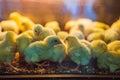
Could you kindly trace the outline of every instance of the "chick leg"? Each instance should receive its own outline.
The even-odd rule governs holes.
[[[10,64],[7,64],[16,71],[20,71],[21,70],[17,68]]]
[[[68,69],[68,68],[62,65],[62,63],[59,63],[60,67],[64,69]]]
[[[49,66],[49,63],[46,61],[40,64],[38,63],[33,63],[36,65],[41,68],[46,67],[44,66]],[[47,65],[47,63],[48,63],[48,64]]]
[[[79,71],[79,67],[81,66],[77,65],[74,69],[70,69],[70,71]]]

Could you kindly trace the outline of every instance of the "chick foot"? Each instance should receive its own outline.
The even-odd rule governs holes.
[[[13,66],[14,65],[8,64],[10,67],[16,71],[20,71],[20,69]]]
[[[33,63],[39,67],[37,68],[42,68],[48,66],[49,66],[49,65],[48,61],[46,61],[40,64],[38,63]]]
[[[68,68],[62,65],[62,63],[59,63],[59,64],[62,69],[68,69]]]
[[[70,71],[74,72],[72,71],[76,72],[74,71],[79,71],[79,67],[81,67],[79,65],[73,69],[70,69]]]

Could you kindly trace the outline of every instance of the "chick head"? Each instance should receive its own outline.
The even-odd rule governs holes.
[[[48,47],[52,47],[57,44],[62,44],[61,40],[56,36],[54,35],[49,35],[51,36],[47,36],[44,40],[48,46]]]
[[[20,13],[16,12],[12,12],[11,14],[10,12],[9,18],[16,21],[18,23],[20,23],[20,18],[21,20],[22,16]]]
[[[85,28],[84,29],[84,25],[80,24],[78,24],[78,29],[83,32],[84,32]]]
[[[107,51],[107,44],[102,40],[95,40],[91,42],[92,50],[93,55],[94,57],[98,57],[102,54]]]
[[[120,39],[120,37],[119,32],[118,32],[113,29],[110,29],[106,31],[105,35],[105,39],[106,43],[109,43]]]
[[[64,31],[61,31],[57,33],[57,35],[60,39],[65,40],[65,39],[68,35],[68,33]]]
[[[51,21],[45,24],[47,25],[44,26],[52,26],[50,27],[55,26],[57,26],[55,25],[59,26],[59,23],[56,21]]]
[[[93,22],[93,26],[96,28],[99,28],[105,30],[109,29],[109,25],[105,24],[106,23],[99,22],[95,21],[97,22]]]
[[[64,45],[62,44],[58,44],[57,46],[56,44],[53,50],[54,50],[54,55],[52,56],[53,60],[53,61],[57,62],[57,61],[61,63],[65,58],[66,56],[66,49]]]
[[[118,40],[114,41],[113,41],[107,45],[109,51],[114,51],[118,53],[119,55],[120,53],[120,41]]]
[[[17,16],[21,17],[21,14],[17,12],[13,12],[11,13],[10,13],[9,17],[12,18],[19,17]]]
[[[95,33],[90,33],[92,34],[88,35],[87,40],[91,42],[91,41],[96,40],[100,40],[98,39],[103,40],[104,40],[104,36],[105,37],[103,32],[93,32]]]
[[[76,36],[70,35],[66,37],[65,42],[68,48],[69,47],[75,45],[75,44],[78,40],[78,38]]]
[[[34,27],[34,34],[36,35],[40,35],[43,29],[43,26],[39,24],[36,24]]]
[[[120,19],[116,21],[111,25],[111,29],[113,29],[118,32],[119,32],[120,35]]]
[[[66,37],[66,40],[69,42],[76,41],[77,39],[75,36],[71,35],[70,35]]]
[[[6,34],[6,35],[5,39],[8,40],[16,40],[16,34],[14,32],[10,31],[9,30]]]
[[[49,21],[51,22],[47,22],[45,25],[45,27],[53,29],[56,33],[60,31],[61,30],[59,26],[59,23],[56,21]]]
[[[64,30],[69,30],[76,25],[76,21],[75,20],[71,20],[66,23],[64,28],[66,29]]]

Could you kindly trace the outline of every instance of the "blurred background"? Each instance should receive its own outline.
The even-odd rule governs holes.
[[[100,21],[106,23],[110,25],[119,18],[120,14],[120,0],[0,0],[0,20],[7,19],[10,12],[17,11],[24,15],[29,17],[30,18],[36,23],[40,23],[44,25],[46,22],[54,20],[58,21],[58,22],[63,26],[66,21],[73,19],[86,18],[91,18],[89,19]]]

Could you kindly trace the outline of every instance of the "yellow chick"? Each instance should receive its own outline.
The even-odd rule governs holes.
[[[68,34],[73,35],[77,37],[81,40],[81,39],[85,39],[85,38],[84,34],[80,31],[75,31],[71,32]]]
[[[105,33],[105,39],[106,43],[109,43],[113,41],[118,40],[120,39],[120,36],[118,32],[113,29],[108,29]]]
[[[68,20],[70,21],[66,22],[64,29],[68,31],[73,27],[76,26],[76,21],[74,20]]]
[[[100,28],[94,28],[93,26],[91,33],[98,32],[104,32],[107,31]]]
[[[76,21],[77,23],[76,22],[77,26],[76,25],[77,29],[81,30],[83,33],[86,38],[89,34],[90,32],[91,34],[91,30],[93,29],[92,23],[93,25],[93,21],[91,19],[85,18],[81,18]]]
[[[18,69],[11,65],[11,63],[14,57],[15,57],[16,49],[16,34],[14,32],[10,31],[9,30],[6,34],[6,35],[4,40],[0,42],[0,62],[5,62],[6,63],[11,67],[16,70],[18,70]]]
[[[0,24],[3,30],[6,31],[12,31],[18,34],[19,32],[19,28],[17,24],[14,20],[3,20]]]
[[[85,44],[88,48],[92,50],[92,47],[90,42],[86,40],[80,40],[81,43]]]
[[[105,30],[109,29],[110,27],[110,26],[104,23],[96,21],[94,21],[92,26],[95,28],[99,28]]]
[[[68,32],[63,31],[59,31],[57,34],[57,35],[60,39],[65,40],[68,35],[69,35]]]
[[[2,30],[2,28],[0,24],[0,33]]]
[[[103,32],[94,32],[96,33],[91,33],[87,38],[87,40],[91,42],[91,41],[96,40],[100,40],[98,39],[103,40],[104,40],[105,37]]]
[[[11,12],[9,16],[10,18],[10,19],[14,20],[17,24],[19,27],[20,32],[23,32],[27,30],[33,30],[34,28],[34,22],[27,17],[20,14],[21,13],[16,12],[12,12],[12,14]]]
[[[61,44],[61,41],[60,40],[57,36],[53,35],[49,35],[51,36],[47,36],[43,41],[38,41],[31,43],[25,50],[25,54],[24,52],[26,62],[30,63],[30,62],[34,63],[49,59],[53,56],[53,52],[50,52],[50,50],[52,50],[55,45],[60,44]]]
[[[108,51],[106,52],[100,56],[99,55],[97,62],[98,60],[98,67],[101,68],[109,69],[111,71],[109,72],[114,72],[118,69],[120,68],[120,61],[119,63],[120,59],[120,53],[118,53],[114,51]]]
[[[98,57],[102,54],[107,51],[107,44],[102,40],[94,40],[91,42],[92,50],[92,56],[94,57]]]
[[[69,58],[79,66],[75,68],[75,70],[79,70],[78,69],[80,65],[86,65],[90,62],[91,56],[91,51],[85,44],[81,43],[79,39],[77,37],[73,36],[71,36],[71,35],[66,38],[66,43],[69,57],[71,57]]]
[[[85,37],[82,31],[78,30],[74,28],[72,28],[69,33],[71,35],[73,35],[77,37],[81,40],[81,39],[85,39]]]
[[[56,34],[60,31],[61,31],[59,24],[57,21],[49,21],[51,22],[47,22],[45,25],[46,28],[49,28],[54,30]]]
[[[107,47],[108,45],[108,50],[110,51],[114,51],[119,54],[120,54],[120,41],[119,40],[115,40],[117,41],[114,41],[108,44]]]
[[[23,64],[23,62],[25,62],[24,52],[25,50],[28,46],[29,45],[31,45],[29,44],[33,42],[33,38],[34,34],[32,30],[28,30],[18,35],[16,41],[17,46],[17,50],[19,53],[19,57],[18,55],[19,59],[18,57],[19,61],[19,65]]]
[[[50,49],[50,52],[54,53],[53,54],[50,59],[51,61],[55,62],[59,62],[61,64],[64,59],[65,59],[66,55],[66,48],[64,44],[58,44],[54,46],[53,49]]]
[[[79,25],[81,24],[81,25],[83,25],[84,29],[83,29],[83,33],[84,33],[85,37],[88,37],[91,33],[93,33],[93,32],[104,32],[106,30],[109,29],[109,25],[103,23],[102,22],[94,22],[91,20],[88,19],[88,20],[85,20],[83,19],[83,21],[81,21],[81,23],[79,23]],[[77,26],[80,27],[80,26]],[[79,21],[80,22],[80,21]],[[83,22],[83,23],[82,23]]]
[[[6,35],[7,31],[3,32],[0,32],[0,41],[4,40]]]
[[[120,19],[119,19],[111,25],[111,28],[119,33],[120,36]]]
[[[85,18],[81,18],[77,20],[77,24],[79,25],[83,25],[85,27],[91,26],[89,25],[92,24],[93,21],[91,19]]]
[[[36,24],[34,28],[34,41],[37,41],[42,40],[48,36],[51,35],[56,35],[56,34],[53,30],[48,28],[44,28],[42,25],[38,24]]]
[[[20,54],[24,54],[24,50],[27,48],[30,43],[32,43],[34,34],[32,30],[27,30],[29,31],[26,31],[17,36],[16,42],[18,51]]]

